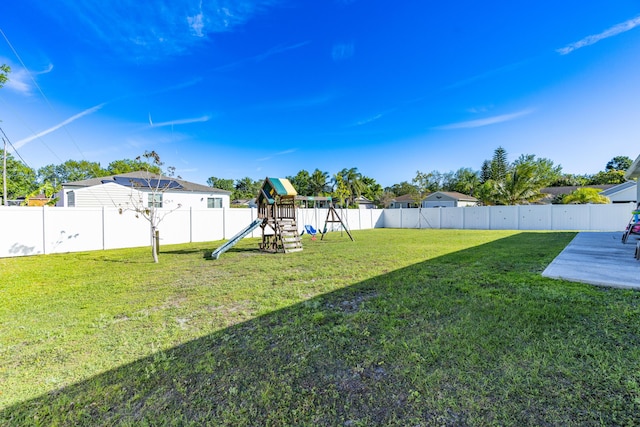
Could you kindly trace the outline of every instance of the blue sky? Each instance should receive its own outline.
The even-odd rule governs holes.
[[[467,1],[449,2],[362,0],[331,0],[308,2],[288,0],[102,1],[63,0],[54,2],[25,0],[4,5],[0,21],[0,62],[12,66],[11,80],[0,92],[0,125],[28,165],[35,168],[72,159],[100,162],[104,168],[113,160],[132,158],[154,149],[184,179],[205,184],[208,177],[262,179],[266,176],[282,177],[317,168],[332,174],[344,168],[355,168],[385,186],[412,180],[417,170],[447,172],[464,166],[477,170],[499,145],[505,147],[511,160],[524,153],[549,158],[569,173],[596,173],[614,156],[625,155],[635,159],[640,152],[640,6],[637,1]]]

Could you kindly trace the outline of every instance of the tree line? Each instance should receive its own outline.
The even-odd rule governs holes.
[[[286,176],[301,195],[314,196],[331,196],[340,201],[346,206],[354,207],[361,196],[375,203],[380,207],[387,207],[394,198],[409,194],[417,205],[430,193],[438,191],[452,191],[476,197],[483,205],[510,205],[534,202],[544,197],[542,188],[568,186],[583,187],[592,185],[617,184],[625,182],[625,171],[632,165],[632,160],[626,156],[617,156],[610,160],[602,171],[591,175],[587,174],[579,175],[563,173],[561,166],[546,158],[538,158],[532,154],[522,155],[510,163],[506,150],[502,147],[497,147],[491,158],[483,161],[481,169],[461,168],[456,171],[442,172],[435,170],[428,172],[417,171],[415,177],[410,181],[404,181],[384,188],[373,178],[362,175],[356,168],[345,168],[333,175],[317,169],[310,173],[306,170],[300,170],[295,176]],[[210,177],[207,181],[208,185],[231,191],[233,199],[252,199],[257,193],[262,183],[247,177],[238,180]],[[579,188],[574,194],[557,196],[553,203],[601,203],[606,201],[596,190],[588,188]]]
[[[291,176],[287,177],[300,195],[313,196],[330,196],[346,207],[355,207],[359,198],[363,197],[384,208],[397,196],[411,195],[417,203],[429,194],[436,191],[453,191],[476,197],[485,205],[510,205],[534,202],[544,196],[540,190],[546,187],[563,186],[585,186],[603,184],[617,184],[625,182],[624,174],[633,161],[628,156],[617,156],[610,160],[602,171],[592,175],[563,174],[561,166],[546,158],[539,158],[532,154],[522,155],[510,163],[506,150],[498,146],[490,159],[484,160],[479,171],[464,167],[455,171],[445,172],[434,170],[427,172],[418,171],[411,180],[383,187],[372,177],[365,176],[354,167],[344,168],[332,175],[319,169],[310,172],[304,169]],[[57,165],[50,164],[34,170],[7,152],[7,187],[8,199],[29,198],[41,193],[52,199],[64,183],[143,170],[158,174],[168,174],[159,165],[146,162],[144,158],[114,160],[105,169],[97,162],[69,160]],[[249,177],[236,179],[211,176],[206,185],[231,192],[232,201],[254,199],[262,184],[262,180],[254,180]],[[559,204],[564,200],[554,200]]]

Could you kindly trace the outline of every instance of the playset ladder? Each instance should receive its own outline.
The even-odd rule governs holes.
[[[285,253],[298,252],[303,250],[301,239],[297,229],[297,226],[295,220],[283,219],[278,221],[277,225],[279,229],[279,233],[281,237],[282,247]]]

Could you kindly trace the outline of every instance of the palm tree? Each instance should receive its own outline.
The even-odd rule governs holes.
[[[562,204],[590,204],[588,203],[597,204],[606,204],[610,202],[609,198],[600,194],[599,194],[602,190],[594,188],[584,188],[579,188],[570,194],[566,195],[562,200]]]
[[[349,169],[344,168],[338,173],[341,177],[349,193],[347,199],[353,204],[357,198],[361,196],[365,188],[365,186],[362,180],[362,174],[357,171],[356,167]]]
[[[315,169],[311,175],[308,184],[311,195],[317,196],[321,196],[328,191],[329,174],[318,169]]]
[[[364,188],[363,195],[368,199],[372,201],[378,202],[384,191],[384,190],[380,184],[376,182],[374,178],[363,176],[362,181]]]
[[[521,163],[516,165],[506,173],[504,180],[495,183],[495,192],[494,196],[496,204],[512,205],[534,201],[542,197],[535,172],[535,167],[529,163]]]
[[[481,185],[481,180],[478,173],[469,168],[462,168],[454,173],[447,190],[454,191],[469,195],[474,196],[477,188]]]

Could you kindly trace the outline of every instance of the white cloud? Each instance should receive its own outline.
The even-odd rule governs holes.
[[[281,151],[276,153],[272,156],[265,157],[256,159],[258,162],[262,162],[271,160],[274,156],[280,156],[284,155],[291,154],[297,151],[296,149],[289,149],[287,150]]]
[[[352,57],[355,49],[353,43],[338,43],[333,46],[332,51],[332,57],[334,61],[340,61],[348,59]]]
[[[354,123],[354,126],[361,126],[378,120],[383,117],[383,114],[381,113],[371,117],[363,120],[357,121],[359,122]]]
[[[494,107],[491,105],[487,106],[478,106],[469,108],[467,111],[474,114],[483,113],[489,112]]]
[[[510,121],[529,114],[534,111],[530,109],[531,110],[525,110],[514,113],[495,116],[482,119],[460,122],[436,127],[433,129],[442,130],[449,130],[481,127],[504,122]]]
[[[528,59],[524,60],[491,70],[485,72],[481,74],[473,76],[463,80],[456,82],[445,87],[443,89],[447,90],[465,86],[478,81],[494,77],[503,74],[511,72],[521,67],[532,60]]]
[[[348,125],[348,127],[356,127],[365,125],[376,121],[379,120],[389,114],[394,112],[398,109],[397,108],[393,108],[379,113],[367,118],[363,119],[351,124],[352,125]]]
[[[198,37],[204,37],[205,33],[203,31],[204,27],[203,16],[205,16],[201,13],[194,16],[187,17],[188,23],[192,30],[192,33]]]
[[[188,16],[187,21],[190,27],[191,27],[192,33],[198,37],[205,37],[204,28],[205,24],[204,23],[204,15],[202,11],[202,1],[200,1],[199,8],[199,13],[193,16]]]
[[[229,32],[249,21],[259,12],[281,0],[239,0],[226,3],[223,7],[218,1],[208,2],[189,0],[182,2],[163,0],[153,2],[137,1],[109,2],[79,2],[75,0],[66,0],[58,6],[68,9],[59,15],[67,20],[70,13],[80,25],[78,32],[85,31],[87,37],[95,36],[112,49],[126,57],[138,60],[142,58],[155,59],[179,54],[213,33]]]
[[[302,47],[310,43],[310,41],[306,41],[298,43],[292,45],[284,46],[280,45],[273,48],[262,54],[256,56],[253,58],[257,61],[261,61],[273,55],[274,55]]]
[[[93,113],[101,109],[105,104],[105,103],[100,104],[85,110],[75,115],[52,127],[36,134],[18,141],[14,144],[16,149],[20,148],[29,142],[35,139],[39,138],[55,131],[71,123],[76,120],[85,116]]]
[[[210,120],[212,117],[207,115],[199,117],[183,119],[171,121],[167,121],[158,123],[153,123],[149,113],[149,122],[152,127],[161,127],[177,125],[181,125],[195,123],[206,122]]]
[[[576,50],[596,43],[604,39],[609,38],[630,30],[640,25],[640,16],[634,18],[614,26],[598,34],[588,36],[578,41],[556,50],[559,54],[564,55],[568,54]]]
[[[8,61],[0,58],[0,63],[6,64],[11,67],[11,71],[8,76],[8,80],[4,87],[23,94],[26,95],[31,95],[34,89],[37,85],[33,76],[50,73],[53,69],[53,64],[48,64],[46,68],[40,71],[29,71],[22,67],[15,66]]]
[[[226,64],[215,68],[216,71],[225,71],[230,70],[237,67],[249,62],[259,62],[264,60],[271,56],[302,47],[308,45],[311,41],[304,41],[292,45],[288,45],[284,46],[280,45],[272,48],[260,54],[245,58],[235,62]]]

